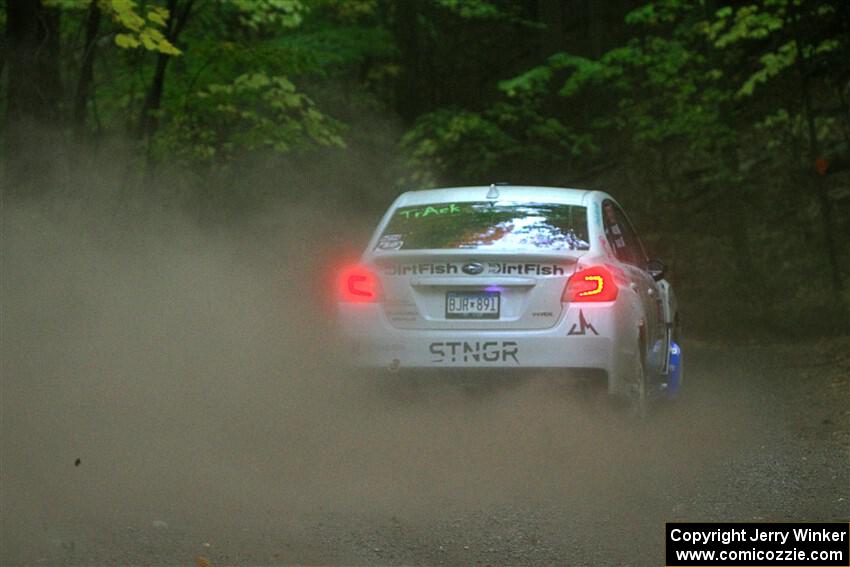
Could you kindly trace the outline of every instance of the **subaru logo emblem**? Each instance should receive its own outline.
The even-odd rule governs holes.
[[[484,266],[480,263],[474,262],[466,264],[461,268],[463,272],[469,275],[476,275],[481,274],[484,270]]]

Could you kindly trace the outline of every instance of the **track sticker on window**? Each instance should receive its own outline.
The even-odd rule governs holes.
[[[446,206],[428,206],[416,209],[403,209],[398,211],[398,215],[407,219],[415,219],[449,214],[460,213],[461,209],[458,205],[453,203]]]

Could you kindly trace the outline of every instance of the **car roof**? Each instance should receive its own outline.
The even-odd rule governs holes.
[[[506,185],[492,185],[490,186],[473,186],[429,189],[425,190],[410,191],[402,194],[396,201],[396,206],[401,207],[442,203],[478,201],[488,201],[487,195],[494,187],[498,192],[500,201],[539,202],[571,204],[581,204],[587,195],[594,192],[590,190],[550,187]]]

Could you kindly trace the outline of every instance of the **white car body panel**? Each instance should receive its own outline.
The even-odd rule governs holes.
[[[602,208],[605,202],[617,203],[605,192],[541,187],[497,186],[498,199],[486,199],[493,186],[414,191],[400,195],[383,216],[360,262],[378,275],[382,291],[380,302],[339,302],[339,326],[344,340],[349,344],[353,364],[364,367],[401,369],[435,368],[549,369],[554,368],[602,369],[607,373],[609,394],[626,394],[630,389],[630,377],[643,347],[649,369],[658,374],[666,372],[670,323],[676,306],[668,283],[657,284],[646,271],[617,259],[606,236]],[[505,246],[469,249],[407,250],[381,249],[382,235],[399,207],[444,206],[483,201],[580,205],[587,208],[587,250],[504,250]],[[562,294],[570,276],[577,270],[603,264],[617,271],[619,292],[615,301],[562,303]],[[498,289],[501,313],[498,319],[449,319],[447,312],[448,292]],[[462,271],[469,264],[480,264],[481,274],[467,274]]]

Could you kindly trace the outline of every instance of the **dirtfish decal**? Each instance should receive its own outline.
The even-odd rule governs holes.
[[[557,264],[545,265],[534,263],[498,263],[486,263],[486,269],[481,275],[522,275],[545,276],[562,276],[566,274],[563,267]],[[387,266],[384,271],[385,275],[392,276],[417,275],[441,275],[460,274],[463,264],[449,263],[419,263],[417,264],[399,264]],[[469,275],[478,275],[465,271]]]
[[[565,274],[564,269],[560,266],[556,264],[550,265],[543,265],[531,263],[522,264],[496,263],[488,263],[488,273],[494,275],[510,275],[514,274],[523,275],[552,276],[561,276]]]
[[[418,264],[396,265],[386,266],[385,275],[393,276],[414,275],[435,275],[458,274],[460,270],[457,264],[443,263],[439,264],[429,263],[422,263]]]

